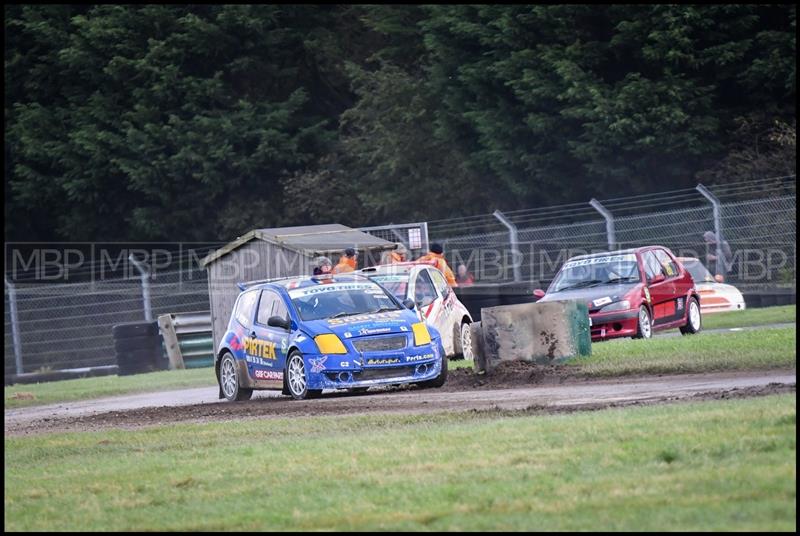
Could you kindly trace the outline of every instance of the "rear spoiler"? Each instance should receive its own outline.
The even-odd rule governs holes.
[[[267,283],[280,280],[289,279],[293,278],[298,276],[292,277],[283,277],[255,280],[243,282],[238,282],[237,284],[238,288],[242,291],[246,290],[246,289],[259,284]]]

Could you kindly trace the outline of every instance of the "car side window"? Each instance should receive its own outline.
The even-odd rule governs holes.
[[[244,293],[240,296],[237,302],[236,307],[235,317],[240,324],[247,328],[251,327],[253,312],[254,307],[259,294],[259,291],[252,290]]]
[[[662,273],[661,265],[656,257],[652,251],[647,251],[642,255],[646,276],[648,281],[650,281],[657,275]]]
[[[278,316],[282,318],[288,318],[288,312],[285,304],[282,298],[276,295],[274,304],[271,316]]]
[[[427,306],[435,300],[437,296],[435,289],[427,270],[423,270],[418,275],[415,281],[415,300],[418,306]]]
[[[268,323],[268,320],[273,313],[272,313],[275,301],[279,299],[275,293],[270,291],[262,291],[258,307],[257,319],[257,323],[267,327]]]
[[[446,296],[449,291],[449,286],[446,281],[441,271],[437,270],[425,270],[428,271],[433,280],[435,286],[441,296]]]
[[[679,270],[677,265],[667,252],[661,249],[655,249],[654,252],[661,266],[663,272],[667,278],[678,276]]]

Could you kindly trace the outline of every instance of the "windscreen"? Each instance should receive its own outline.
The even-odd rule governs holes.
[[[714,278],[705,266],[697,260],[690,260],[682,263],[684,266],[690,273],[693,279],[696,283],[705,282],[715,282]]]
[[[359,314],[373,313],[401,309],[378,284],[364,282],[355,283],[323,283],[313,286],[289,290],[289,295],[302,320],[314,320],[340,317]]]
[[[563,266],[553,283],[553,293],[565,290],[612,284],[636,282],[640,282],[640,275],[635,254],[605,256],[569,261]]]
[[[385,274],[381,275],[370,276],[370,279],[379,283],[401,301],[405,299],[407,295],[408,283],[408,274]]]

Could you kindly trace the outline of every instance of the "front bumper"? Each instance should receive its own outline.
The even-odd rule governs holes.
[[[636,335],[638,328],[638,320],[639,308],[622,311],[618,311],[607,313],[603,313],[599,312],[590,314],[591,327],[590,328],[592,341],[597,341],[620,337],[632,337]]]
[[[339,362],[327,368],[324,355],[308,355],[304,356],[308,373],[308,389],[346,389],[393,384],[416,383],[435,379],[441,374],[443,350],[441,345],[425,345],[404,350],[403,352],[378,352],[347,356],[348,367],[342,367]],[[345,359],[344,355],[336,358]]]

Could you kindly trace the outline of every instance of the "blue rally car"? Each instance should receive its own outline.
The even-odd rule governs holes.
[[[364,392],[371,385],[417,383],[426,387],[441,387],[447,378],[447,363],[439,332],[423,323],[411,309],[414,302],[401,302],[377,283],[361,275],[347,274],[289,278],[261,283],[239,285],[243,290],[236,300],[226,332],[220,343],[214,362],[221,395],[231,401],[249,399],[254,389],[278,389],[296,399],[312,398],[320,395],[323,389],[347,389]]]

